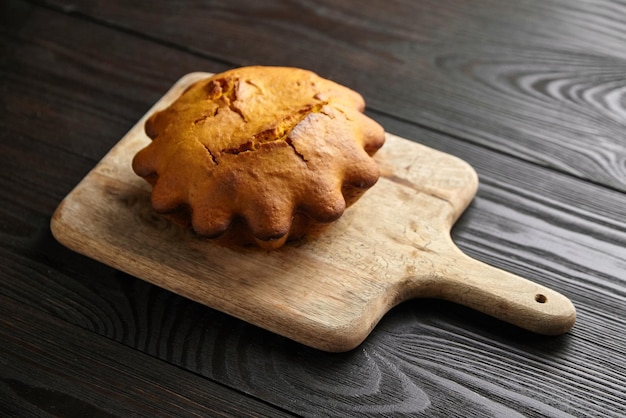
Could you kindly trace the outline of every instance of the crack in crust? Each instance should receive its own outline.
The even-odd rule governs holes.
[[[217,165],[218,163],[218,162],[215,156],[211,151],[209,147],[203,144],[202,145],[209,155],[214,164]]]
[[[235,147],[225,148],[215,153],[207,145],[203,145],[214,163],[219,164],[216,155],[225,154],[237,155],[243,152],[255,151],[264,145],[271,142],[284,142],[289,145],[301,160],[306,163],[307,159],[297,148],[289,136],[292,130],[309,115],[313,113],[324,113],[322,109],[330,103],[321,100],[318,94],[313,99],[319,103],[309,104],[280,120],[274,127],[266,129],[253,135],[250,140],[246,141]],[[237,106],[237,92],[241,81],[224,78],[219,78],[210,82],[206,88],[209,93],[207,99],[221,103],[211,114],[205,114],[193,121],[194,126],[203,123],[217,115],[223,106],[240,116],[244,123],[249,122],[243,110]],[[260,92],[263,92],[255,83],[249,80],[244,82],[254,87]],[[340,109],[335,109],[340,112],[346,114]]]
[[[242,110],[238,107],[236,103],[238,99],[237,94],[240,85],[240,81],[238,79],[234,80],[229,78],[218,78],[211,81],[206,87],[209,93],[208,100],[212,100],[224,103],[225,107],[229,108],[233,112],[239,115],[245,123],[247,122],[246,118]],[[215,111],[214,116],[219,112],[219,108]]]
[[[298,151],[290,136],[293,129],[309,115],[313,113],[323,113],[321,109],[329,103],[327,102],[320,102],[322,103],[311,104],[287,116],[280,121],[273,127],[254,134],[251,139],[243,143],[237,147],[224,149],[219,152],[223,153],[236,155],[243,152],[255,151],[264,145],[273,142],[285,142],[291,147],[296,155],[305,162],[307,161],[303,154]]]
[[[287,136],[285,140],[286,143],[292,148],[294,152],[305,164],[309,162],[308,161],[303,154],[298,151],[292,139],[288,136]]]

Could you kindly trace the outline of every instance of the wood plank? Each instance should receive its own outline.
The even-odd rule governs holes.
[[[307,3],[282,1],[255,3],[228,0],[207,5],[194,3],[172,10],[170,3],[138,3],[85,1],[70,7],[73,13],[212,58],[226,61],[235,66],[244,64],[289,65],[307,68],[347,85],[364,94],[370,107],[431,129],[462,138],[468,141],[622,191],[626,191],[626,142],[622,141],[626,111],[622,100],[626,59],[626,5],[609,0],[599,0],[572,5],[566,0],[535,1],[511,4],[488,0],[463,4],[453,0],[442,2],[386,2],[383,14],[376,2],[321,2]],[[65,0],[46,0],[44,4],[65,11]]]
[[[37,310],[27,308],[4,296],[0,296],[0,335],[4,343],[0,347],[0,410],[4,416],[96,416],[100,417],[129,416],[265,416],[271,417],[292,416],[284,411],[211,381],[87,331],[46,315]]]
[[[23,26],[10,31],[0,29],[0,41],[7,50],[0,101],[4,114],[1,134],[10,142],[11,136],[26,136],[91,159],[95,164],[117,142],[114,138],[121,138],[133,125],[166,90],[174,80],[188,72],[210,65],[219,70],[225,66],[189,54],[185,54],[143,39],[132,38],[132,42],[128,43],[128,35],[104,28],[88,22],[35,7],[28,11]],[[150,51],[152,66],[146,66],[140,51]],[[12,0],[6,4],[24,4],[18,0]],[[77,136],[82,136],[86,140],[76,141]]]
[[[389,312],[360,350],[340,355],[321,354],[172,294],[66,250],[54,241],[47,226],[53,207],[118,138],[105,133],[123,134],[178,75],[174,65],[161,68],[172,77],[148,92],[139,109],[131,110],[122,122],[114,117],[92,118],[92,127],[72,120],[92,114],[88,100],[82,113],[56,112],[46,132],[34,124],[20,128],[20,134],[2,137],[3,153],[16,169],[0,171],[4,183],[14,187],[0,190],[1,293],[34,310],[106,336],[178,366],[304,415],[324,415],[413,413],[431,416],[491,415],[624,415],[623,399],[626,302],[624,292],[624,195],[547,169],[543,169],[398,120],[377,115],[391,131],[469,160],[482,178],[477,198],[453,231],[457,241],[467,253],[567,294],[578,308],[579,320],[571,334],[562,338],[538,338],[453,304],[428,300],[408,302]],[[6,72],[33,71],[42,76],[94,59],[87,53],[90,36],[112,39],[109,48],[159,60],[160,46],[78,19],[58,20],[53,34],[43,22],[55,19],[55,14],[36,10],[31,25],[21,34],[37,43],[16,43],[17,48],[31,48],[32,69],[25,56],[18,70],[9,63]],[[118,93],[102,95],[103,110],[127,109],[123,84],[115,90],[115,72],[87,79],[85,70],[68,79],[62,94],[71,102],[85,86],[104,84]],[[23,90],[33,107],[57,91],[52,77],[37,90]],[[47,156],[58,161],[54,188],[37,167]],[[171,50],[171,62],[184,61],[190,54]],[[22,121],[3,117],[0,121],[5,127],[21,126]],[[75,45],[84,45],[72,54],[60,54],[53,51],[72,49]],[[57,154],[49,144],[67,139]],[[20,190],[19,206],[13,204],[15,190]],[[95,133],[107,144],[88,139]],[[55,126],[76,127],[61,133]],[[72,153],[62,149],[82,149],[86,152]],[[10,37],[6,43],[25,39]]]

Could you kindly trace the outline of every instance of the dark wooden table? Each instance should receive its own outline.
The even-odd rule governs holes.
[[[626,4],[623,0],[435,1],[138,1],[2,0],[0,12],[0,416],[403,416],[625,416],[626,348]],[[190,301],[70,251],[55,241],[49,229],[51,215],[62,199],[180,76],[193,71],[217,72],[249,64],[304,66],[364,94],[369,114],[392,133],[463,158],[474,166],[482,181],[476,198],[452,232],[457,243],[467,254],[568,295],[578,309],[578,320],[572,331],[559,337],[539,337],[455,304],[431,300],[412,300],[393,309],[360,347],[348,353],[330,354],[311,349]]]

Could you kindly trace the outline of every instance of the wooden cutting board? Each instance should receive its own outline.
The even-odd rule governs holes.
[[[462,304],[534,332],[555,335],[568,331],[575,322],[575,309],[569,300],[557,292],[467,257],[455,246],[450,237],[450,228],[476,194],[478,182],[474,169],[460,159],[392,135],[375,157],[382,171],[380,181],[318,238],[287,244],[279,250],[269,252],[255,248],[226,248],[179,228],[153,212],[150,205],[150,186],[132,172],[131,161],[135,153],[150,141],[143,131],[144,121],[149,114],[168,105],[191,83],[210,74],[192,73],[182,78],[103,159],[60,204],[51,221],[51,229],[57,240],[71,249],[166,289],[312,347],[333,352],[347,351],[359,345],[388,310],[404,300],[419,297],[441,298]]]

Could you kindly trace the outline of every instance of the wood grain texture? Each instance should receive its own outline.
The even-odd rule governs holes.
[[[103,417],[126,416],[293,416],[282,411],[228,389],[214,382],[199,377],[120,345],[105,338],[47,316],[33,309],[28,309],[1,295],[0,312],[0,334],[5,344],[0,345],[0,411],[3,416],[82,416]],[[98,364],[97,373],[92,367]]]
[[[209,3],[194,2],[183,5],[140,3],[86,1],[71,5],[71,12],[85,16],[212,58],[236,64],[296,65],[311,69],[362,92],[370,105],[386,113],[540,165],[554,168],[626,192],[626,143],[623,132],[626,127],[626,107],[623,87],[626,82],[626,5],[619,1],[607,0],[586,1],[573,6],[566,0],[537,1],[509,4],[491,0],[467,3],[455,1],[413,1],[373,2],[364,7],[358,2],[328,2],[277,1],[252,4],[244,0]],[[47,0],[46,4],[59,8],[65,8],[65,0]],[[339,67],[333,59],[338,56],[343,57]]]
[[[9,26],[0,27],[0,43],[6,52],[1,66],[0,165],[0,293],[25,308],[35,324],[47,316],[124,344],[140,358],[150,356],[250,396],[304,416],[533,416],[624,417],[626,298],[624,275],[626,268],[626,195],[571,175],[566,171],[541,167],[476,144],[469,120],[468,135],[447,135],[443,118],[435,129],[426,129],[406,120],[378,112],[372,113],[389,131],[467,160],[478,172],[482,181],[476,198],[452,231],[458,246],[472,256],[565,293],[578,308],[578,322],[570,334],[556,338],[538,337],[457,305],[428,299],[404,303],[387,314],[359,350],[343,354],[327,354],[312,350],[151,285],[65,249],[53,239],[48,228],[51,213],[63,197],[180,75],[199,69],[222,70],[227,66],[190,48],[182,48],[78,14],[71,15],[34,7],[17,33]],[[349,71],[354,56],[342,49],[311,48],[309,54],[323,56],[329,72],[358,85],[369,78]],[[593,48],[612,49],[611,35],[597,33],[606,14],[597,12],[587,14],[595,29],[585,29],[585,40],[573,35],[550,41],[556,51],[563,42],[589,44],[601,39]],[[156,63],[143,80],[128,82],[127,64]],[[31,373],[45,373],[45,363],[40,360],[15,373],[16,379],[32,384]],[[571,7],[594,7],[608,2],[588,2],[550,11],[550,17],[568,23]],[[458,29],[472,22],[472,13],[489,13],[478,8],[452,13]],[[300,59],[288,48],[272,50],[275,60],[288,64]],[[368,102],[394,100],[382,89],[369,95]],[[555,3],[526,2],[508,6],[513,11],[517,7],[553,7]],[[556,31],[545,20],[538,20],[531,33]],[[118,355],[108,344],[97,344],[103,354]],[[372,69],[379,62],[365,57],[360,64]],[[76,390],[73,395],[88,402],[93,396]],[[361,3],[357,14],[368,14],[369,2]],[[85,359],[95,373],[104,365]],[[447,20],[432,34],[445,34]],[[410,109],[413,114],[427,113],[427,107]],[[507,55],[505,32],[501,59]],[[239,33],[238,25],[231,25],[233,38]],[[608,13],[608,23],[621,15]],[[144,379],[142,388],[149,391],[151,384]],[[396,31],[381,24],[378,31]],[[36,89],[27,83],[32,78],[37,80]],[[162,366],[151,362],[157,373]],[[94,96],[85,101],[86,90]],[[599,60],[599,66],[613,65]]]

